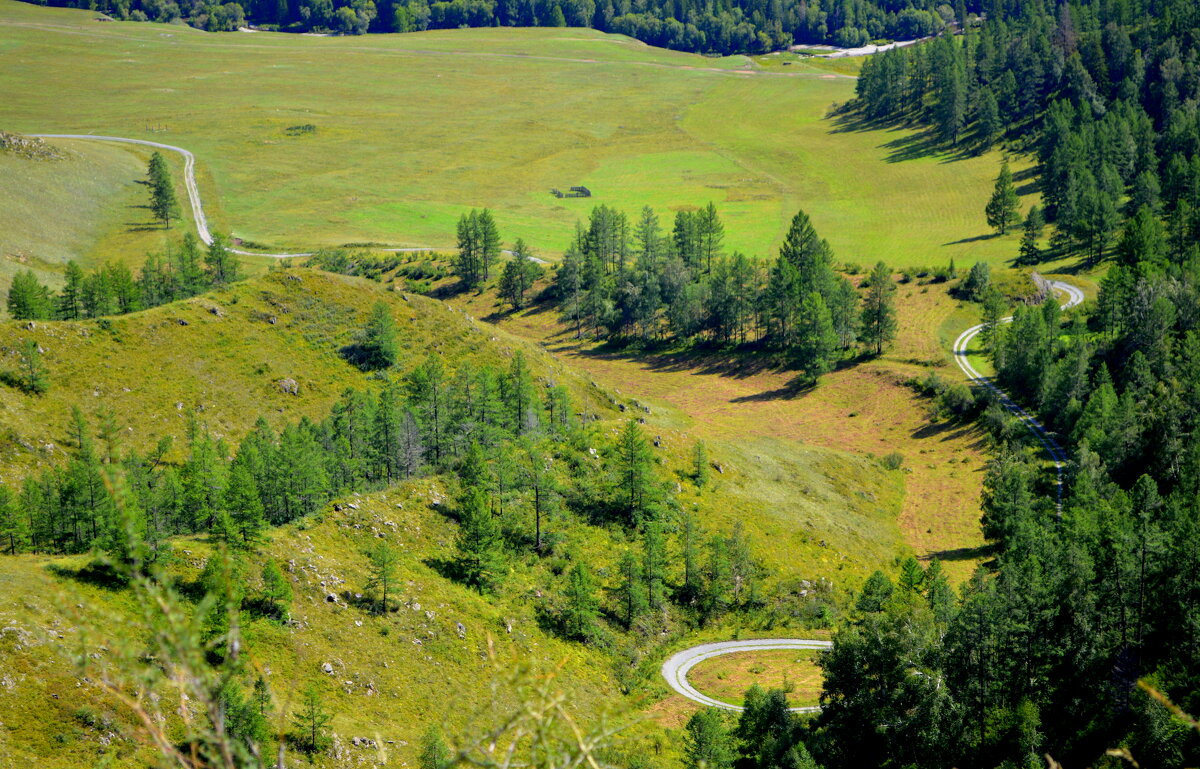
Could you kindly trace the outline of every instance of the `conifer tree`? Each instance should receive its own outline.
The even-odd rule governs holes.
[[[615,448],[614,465],[618,495],[617,504],[623,509],[628,525],[637,527],[648,517],[652,485],[651,466],[652,456],[648,445],[636,421],[629,419],[620,434]]]
[[[992,195],[985,209],[987,223],[1001,235],[1007,234],[1009,228],[1019,220],[1017,208],[1019,201],[1013,182],[1012,175],[1006,158],[1002,164]]]
[[[1045,223],[1041,208],[1035,204],[1030,210],[1025,220],[1022,239],[1019,250],[1018,263],[1027,266],[1031,266],[1040,263],[1042,256],[1041,250],[1038,244],[1043,232]]]
[[[877,263],[869,278],[869,284],[862,310],[862,336],[868,346],[873,348],[876,356],[881,355],[884,346],[895,338],[897,329],[894,302],[895,285],[892,280],[890,269],[882,261]]]
[[[643,579],[641,563],[633,552],[627,551],[622,557],[619,566],[620,583],[618,589],[620,615],[627,628],[632,628],[635,622],[643,616],[649,608],[645,592],[645,583]]]
[[[689,719],[685,728],[684,756],[686,769],[732,769],[736,755],[732,740],[720,711],[715,708],[704,708],[695,712]]]
[[[51,318],[51,300],[49,290],[39,282],[31,270],[23,270],[14,276],[6,301],[8,313],[15,320],[42,320]]]
[[[693,447],[692,466],[693,464],[693,479],[698,489],[702,489],[708,484],[711,474],[706,444],[702,440],[698,440]]]
[[[467,488],[460,503],[460,527],[457,542],[457,566],[463,581],[483,591],[491,590],[502,578],[503,560],[501,533],[497,522],[488,509],[483,491],[478,488]]]
[[[649,608],[658,611],[665,607],[665,585],[667,562],[666,548],[660,523],[649,520],[644,526],[643,537],[643,559],[642,570],[646,585],[646,595]]]
[[[264,509],[254,476],[246,460],[239,455],[231,464],[225,491],[224,509],[229,513],[237,535],[234,541],[235,546],[243,548],[251,547],[260,540],[265,526]]]
[[[324,750],[330,742],[327,732],[332,716],[326,708],[324,696],[316,683],[310,683],[304,690],[301,696],[300,706],[293,718],[296,742],[301,749],[310,755]]]
[[[423,736],[421,742],[421,749],[418,759],[418,769],[448,769],[452,762],[451,753],[442,736],[440,728],[435,724],[429,727]]]
[[[275,613],[280,616],[286,616],[287,609],[293,598],[293,592],[287,579],[274,558],[268,558],[263,566],[261,575],[264,587],[263,597],[272,607]]]
[[[40,348],[37,342],[32,339],[25,339],[19,353],[21,386],[27,393],[39,395],[45,394],[49,389],[49,372],[43,360]]]
[[[570,570],[565,609],[562,620],[565,633],[570,638],[587,642],[595,636],[598,617],[599,603],[595,593],[595,587],[590,573],[584,564],[578,563]]]
[[[360,367],[366,370],[376,370],[389,368],[397,362],[399,347],[395,323],[388,305],[381,300],[373,305],[366,324],[360,333],[357,354]]]
[[[378,599],[374,603],[376,613],[385,614],[390,610],[389,603],[391,591],[397,578],[397,570],[399,559],[397,551],[381,539],[365,553],[368,560],[369,578],[366,585],[367,592],[378,594]]]
[[[171,219],[179,213],[179,204],[175,194],[173,183],[169,169],[162,155],[156,151],[151,158],[148,171],[150,190],[150,208],[156,219],[162,222],[165,228],[169,228]]]

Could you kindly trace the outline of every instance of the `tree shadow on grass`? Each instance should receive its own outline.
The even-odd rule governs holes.
[[[981,546],[956,548],[933,552],[921,557],[921,560],[931,560],[935,558],[941,561],[957,561],[974,560],[984,558],[992,558],[996,553],[996,546],[990,543]]]
[[[49,572],[57,577],[68,579],[84,584],[112,591],[119,591],[128,587],[129,583],[128,577],[109,564],[102,561],[91,561],[77,569],[51,564],[46,567]]]
[[[948,163],[977,156],[976,146],[964,139],[954,146],[947,145],[932,127],[903,120],[868,118],[861,109],[853,108],[839,111],[832,116],[833,127],[830,133],[904,132],[898,136],[877,146],[887,151],[886,162],[895,163],[930,157],[940,157],[940,163]]]

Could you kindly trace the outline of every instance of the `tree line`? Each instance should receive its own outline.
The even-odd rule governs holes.
[[[65,267],[63,288],[56,294],[39,281],[30,269],[15,275],[6,300],[6,305],[11,318],[26,320],[77,320],[129,313],[191,297],[242,278],[237,257],[229,251],[227,238],[217,235],[210,246],[203,248],[193,233],[187,233],[179,246],[170,246],[161,254],[149,254],[136,275],[124,262],[108,263],[91,271],[84,271],[73,259]]]
[[[820,658],[825,678],[822,713],[795,736],[823,765],[964,767],[1033,766],[1048,754],[1065,765],[1093,765],[1109,749],[1126,749],[1141,766],[1193,766],[1200,756],[1200,735],[1172,709],[1198,713],[1200,620],[1200,451],[1196,450],[1200,408],[1195,389],[1200,376],[1200,259],[1173,255],[1159,219],[1142,214],[1127,225],[1097,301],[1064,315],[1055,298],[1017,309],[1012,324],[1000,324],[1003,306],[990,310],[985,343],[1001,382],[1048,426],[1070,451],[1061,510],[1039,447],[1022,424],[994,402],[983,411],[995,448],[984,479],[982,527],[994,554],[955,595],[936,570],[905,562],[895,582],[880,572],[866,581],[853,613],[835,635],[833,649]],[[972,271],[975,290],[991,295],[985,270]]]
[[[656,0],[636,3],[631,0],[321,0],[244,0],[222,3],[212,0],[102,0],[88,4],[81,0],[50,0],[51,6],[90,7],[121,19],[172,22],[182,20],[208,31],[233,31],[246,24],[280,31],[355,34],[501,26],[530,27],[585,27],[628,35],[651,45],[701,53],[764,53],[798,43],[826,44],[853,47],[881,38],[908,39],[924,37],[971,22],[982,4],[957,2],[953,6],[931,0],[790,0],[771,2],[764,0]]]
[[[993,15],[958,41],[945,35],[932,43],[893,50],[866,60],[857,87],[857,109],[870,120],[925,123],[944,145],[981,151],[1001,142],[1036,155],[1044,208],[1029,212],[1019,262],[1033,265],[1049,256],[1079,255],[1092,266],[1110,253],[1122,230],[1140,215],[1162,220],[1170,247],[1179,257],[1194,246],[1200,227],[1200,126],[1194,104],[1200,93],[1196,72],[1196,8],[1185,0],[1144,3],[1124,0],[1110,3],[1025,3]],[[994,197],[987,218],[1002,234],[1018,220],[1012,207]],[[1044,223],[1054,224],[1047,250],[1037,246]]]
[[[832,248],[817,233],[806,213],[796,213],[776,260],[760,262],[738,253],[727,255],[723,249],[724,227],[712,203],[701,210],[677,212],[671,231],[665,233],[654,210],[646,206],[633,226],[624,213],[603,205],[593,209],[586,225],[580,224],[546,293],[575,331],[615,340],[678,344],[698,342],[762,348],[780,354],[812,381],[855,352],[859,343],[878,355],[895,336],[894,279],[882,262],[859,285],[868,289],[865,296],[846,278],[834,272]]]

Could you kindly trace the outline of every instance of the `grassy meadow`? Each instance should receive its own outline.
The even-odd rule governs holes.
[[[690,671],[688,681],[700,691],[723,702],[735,705],[742,705],[746,690],[756,683],[764,688],[781,688],[788,692],[788,702],[791,707],[817,706],[822,688],[821,672],[814,661],[818,652],[807,650],[768,650],[753,652],[726,654],[701,662]]]
[[[194,150],[204,199],[215,226],[270,248],[309,248],[362,242],[448,247],[458,215],[475,205],[493,208],[505,239],[520,237],[550,256],[564,248],[576,220],[602,202],[634,213],[647,203],[669,218],[672,211],[714,201],[725,218],[728,248],[764,256],[776,247],[794,210],[805,208],[843,260],[867,263],[882,258],[900,267],[982,259],[998,263],[1014,255],[1018,237],[990,238],[982,213],[999,160],[997,153],[957,160],[928,151],[921,135],[908,130],[866,131],[828,113],[853,95],[853,63],[772,57],[716,59],[654,49],[626,38],[578,29],[475,29],[355,38],[323,38],[261,33],[211,34],[180,26],[97,21],[88,11],[42,8],[7,0],[0,1],[0,46],[6,61],[0,84],[4,129],[27,132],[94,132],[158,140]],[[592,199],[556,200],[548,190],[581,184],[595,191]],[[0,228],[0,251],[9,258],[29,237]],[[57,262],[52,248],[33,257]],[[313,125],[311,133],[287,129]]]

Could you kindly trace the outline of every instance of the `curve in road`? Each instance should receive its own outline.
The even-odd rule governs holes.
[[[709,643],[692,647],[674,654],[663,663],[662,674],[671,688],[683,696],[707,706],[741,712],[743,707],[716,700],[696,690],[688,681],[687,674],[697,664],[711,658],[737,652],[774,650],[781,649],[806,650],[817,650],[830,648],[833,644],[828,641],[800,639],[750,639],[744,640]],[[820,706],[790,708],[794,712],[811,713],[820,711]]]
[[[957,364],[970,381],[990,391],[1007,410],[1016,416],[1037,439],[1055,464],[1057,506],[1061,515],[1063,488],[1062,475],[1067,456],[1064,449],[1036,418],[1027,412],[990,378],[980,373],[970,362],[968,352],[971,342],[986,328],[986,324],[979,324],[964,331],[955,341],[953,351]],[[1046,282],[1052,290],[1066,294],[1067,300],[1061,307],[1065,309],[1079,305],[1085,299],[1082,290],[1062,281],[1051,280]],[[1001,323],[1012,322],[1013,316],[1002,318]]]
[[[46,139],[91,140],[112,142],[145,146],[177,153],[184,158],[184,181],[198,236],[205,245],[210,245],[213,241],[195,178],[195,156],[188,150],[174,145],[139,139],[89,134],[27,134],[32,137]],[[315,252],[269,253],[228,248],[230,252],[245,256],[256,256],[282,259],[296,257],[312,256]],[[415,253],[436,250],[429,247],[412,247],[410,248],[391,248],[374,250],[392,253]],[[548,264],[544,260],[531,256],[532,260],[540,264]],[[511,255],[512,251],[503,251]]]

